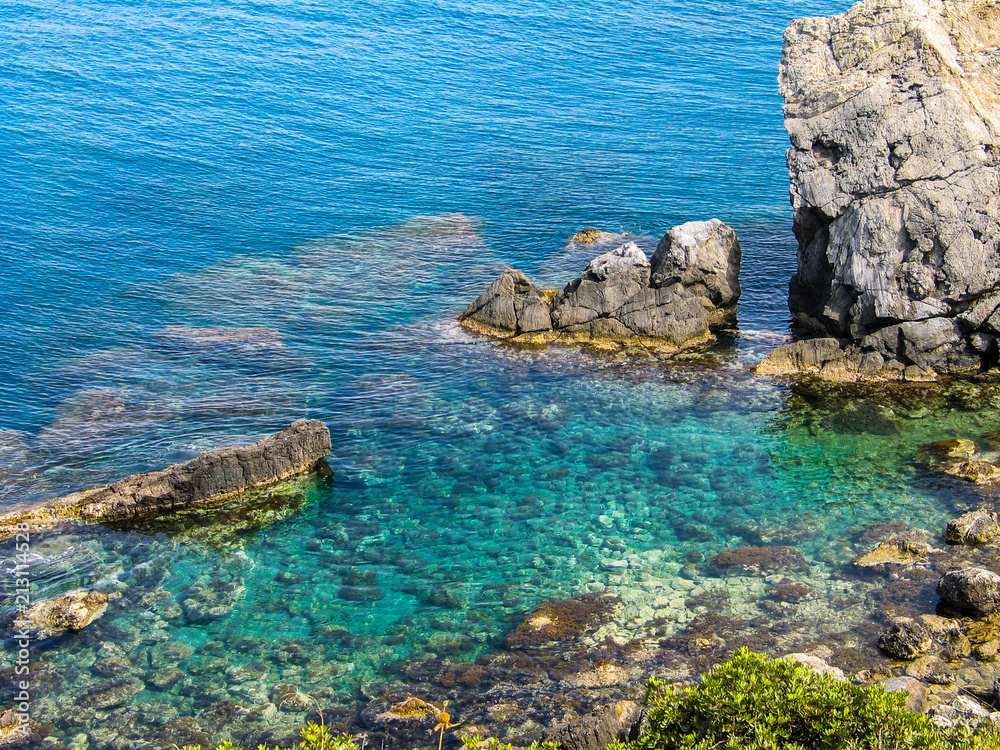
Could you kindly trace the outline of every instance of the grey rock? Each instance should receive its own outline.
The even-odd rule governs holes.
[[[985,720],[990,716],[991,710],[978,701],[970,697],[964,695],[960,695],[951,701],[949,705],[957,711],[960,717],[968,719],[979,720]]]
[[[188,508],[213,505],[248,492],[275,484],[311,470],[331,453],[330,431],[321,421],[298,420],[285,429],[248,446],[213,449],[186,463],[172,466],[164,470],[132,476],[102,488],[83,492],[50,501],[39,508],[0,515],[0,539],[15,536],[21,524],[28,524],[33,532],[71,520],[98,522],[147,519]]]
[[[654,257],[659,272],[654,279],[649,258],[635,242],[630,241],[591,260],[582,274],[557,294],[541,291],[517,270],[507,270],[458,317],[461,324],[473,332],[532,342],[567,339],[675,348],[710,339],[710,325],[720,323],[739,298],[740,247],[735,232],[719,220],[686,224],[668,231]]]
[[[930,632],[924,627],[912,621],[899,620],[880,636],[878,643],[878,648],[892,658],[904,660],[911,660],[915,659],[928,651],[932,644],[932,638]]]
[[[787,30],[779,78],[791,148],[788,155],[795,229],[799,241],[798,272],[790,286],[789,306],[800,322],[820,335],[831,336],[898,364],[958,374],[994,364],[1000,320],[1000,251],[1000,76],[1000,8],[973,0],[862,0],[841,16],[795,20]]]
[[[689,222],[673,228],[662,239],[650,262],[653,282],[657,286],[668,286],[678,282],[699,297],[706,298],[706,306],[725,308],[735,305],[741,294],[739,275],[741,264],[741,246],[735,232],[717,218],[709,221]]]
[[[882,680],[879,684],[888,692],[899,692],[907,694],[906,709],[914,713],[923,714],[930,710],[925,686],[918,680],[912,677],[905,676]]]
[[[590,262],[581,276],[570,283],[555,299],[553,305],[553,317],[556,328],[573,330],[592,325],[594,321],[614,315],[631,299],[649,287],[650,265],[644,252],[634,243],[630,242],[598,257]]]
[[[657,288],[650,287],[650,264],[644,252],[634,243],[630,242],[595,259],[587,267],[582,276],[569,284],[553,301],[552,318],[555,329],[571,334],[625,341],[642,337],[661,339],[677,345],[709,333],[709,321],[707,311],[694,295],[678,284]]]
[[[548,300],[543,291],[537,287],[522,273],[513,269],[507,269],[458,317],[461,323],[479,332],[518,335],[552,330],[552,325]]]
[[[961,613],[977,617],[988,615],[1000,608],[1000,576],[991,571],[980,568],[969,567],[950,571],[943,576],[937,587],[937,592],[944,603]]]
[[[966,513],[959,517],[948,522],[945,532],[945,538],[948,543],[955,544],[977,545],[986,543],[994,539],[1000,532],[997,513],[981,509]]]
[[[627,741],[637,739],[644,714],[639,705],[631,701],[623,701],[604,707],[591,714],[559,726],[543,735],[542,742],[555,742],[560,744],[563,750],[605,750],[614,741]]]

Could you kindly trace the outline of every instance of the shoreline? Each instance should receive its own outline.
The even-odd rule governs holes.
[[[635,700],[650,673],[688,682],[740,646],[750,646],[777,656],[794,651],[812,653],[850,672],[864,671],[886,677],[907,671],[901,664],[879,673],[886,663],[874,648],[882,628],[865,608],[878,601],[884,612],[902,607],[911,617],[929,613],[911,609],[898,596],[911,597],[927,585],[911,575],[923,569],[920,565],[888,570],[888,574],[855,576],[854,584],[846,587],[826,571],[813,581],[812,591],[795,558],[736,560],[729,574],[717,569],[718,578],[686,578],[683,563],[663,567],[656,557],[625,558],[620,572],[614,555],[600,565],[621,580],[600,590],[625,596],[623,603],[631,616],[595,629],[554,649],[519,651],[500,648],[470,664],[446,658],[415,663],[407,669],[409,682],[388,685],[391,696],[357,704],[355,719],[340,709],[330,709],[346,728],[378,734],[371,722],[392,706],[391,695],[411,694],[434,703],[448,698],[469,727],[496,736],[527,738],[560,717],[581,712],[580,705],[596,709],[609,700]],[[633,595],[641,590],[640,602],[659,598],[667,613],[680,606],[690,615],[678,621],[642,625],[634,616],[658,619],[656,604],[645,615]],[[516,722],[496,721],[496,690],[503,685],[504,703],[530,702],[535,708]],[[837,625],[828,633],[814,628],[825,616],[807,611],[822,600],[835,605],[826,618],[837,617]],[[864,603],[849,605],[857,610],[855,625],[846,628],[844,602],[836,603],[839,589],[841,598],[863,596]],[[934,543],[932,565],[942,566],[945,552],[969,555]],[[780,536],[764,540],[764,550],[780,550],[785,543]],[[887,596],[880,593],[886,581],[904,591]],[[919,391],[948,389],[949,383],[918,387]],[[525,675],[532,675],[528,685],[515,686]],[[573,666],[569,671],[556,665],[565,664],[567,654]],[[786,618],[798,619],[800,624],[790,628]],[[823,580],[834,587],[823,594]],[[753,380],[759,377],[744,371],[741,376]],[[653,578],[646,577],[645,570],[657,570]],[[697,364],[692,370],[706,374]],[[676,584],[663,586],[661,579]]]

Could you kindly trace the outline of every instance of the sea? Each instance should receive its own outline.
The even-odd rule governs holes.
[[[246,721],[211,719],[213,706],[271,707],[253,720],[268,731],[292,731],[315,714],[279,707],[282,683],[348,717],[428,659],[470,664],[505,650],[505,635],[542,601],[606,592],[621,597],[625,610],[601,637],[637,638],[653,620],[681,630],[698,611],[676,592],[728,590],[733,616],[778,617],[760,604],[768,580],[720,572],[711,562],[723,550],[780,543],[795,547],[806,563],[786,576],[821,593],[795,617],[849,630],[853,621],[828,593],[864,588],[848,571],[867,530],[887,523],[936,530],[975,498],[924,470],[915,458],[922,444],[941,438],[981,438],[997,425],[1000,395],[975,388],[945,396],[845,398],[836,388],[802,390],[749,371],[769,349],[790,339],[787,286],[796,265],[778,74],[783,30],[794,17],[843,13],[847,0],[569,0],[565,2],[446,0],[103,0],[7,1],[0,10],[0,508],[10,510],[187,460],[210,448],[249,443],[302,418],[323,420],[333,433],[327,469],[269,495],[255,507],[146,527],[80,528],[33,536],[30,571],[34,601],[79,588],[109,593],[107,613],[84,631],[33,645],[32,713],[51,738],[37,746],[91,750],[171,746],[194,721],[212,742],[236,737]],[[596,251],[570,238],[589,226],[635,239],[649,252],[672,225],[718,217],[738,231],[744,254],[738,327],[713,347],[682,359],[604,355],[575,348],[517,349],[466,333],[455,318],[504,267],[513,266],[552,289],[576,277]],[[2,550],[6,618],[16,615],[14,549]],[[9,640],[2,667],[13,667],[18,647]]]

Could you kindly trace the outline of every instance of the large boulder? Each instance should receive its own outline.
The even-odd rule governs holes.
[[[717,218],[709,221],[689,222],[673,228],[661,240],[651,260],[651,274],[656,286],[664,286],[679,283],[699,297],[706,299],[706,307],[729,308],[736,304],[741,294],[739,275],[741,264],[741,247],[736,233]]]
[[[980,568],[970,567],[947,572],[938,583],[937,592],[944,604],[963,614],[978,617],[986,616],[1000,608],[1000,576],[991,571]]]
[[[875,355],[894,371],[910,366],[957,374],[995,364],[1000,323],[1000,57],[1000,5],[974,0],[862,0],[841,16],[795,20],[786,31],[779,86],[785,101],[785,123],[793,146],[788,153],[795,231],[799,241],[798,271],[790,286],[789,305],[799,322],[821,336],[830,336],[859,350],[850,357],[859,363],[866,354]]]
[[[959,545],[975,545],[986,544],[1000,535],[1000,519],[996,512],[980,509],[963,514],[958,518],[948,522],[945,532],[945,538],[948,543]]]
[[[734,231],[717,219],[704,222],[689,222],[666,233],[652,259],[632,240],[592,259],[579,278],[570,281],[560,293],[542,291],[518,270],[506,269],[459,317],[460,324],[474,332],[531,344],[562,339],[672,350],[711,341],[711,326],[722,324],[734,308],[739,296],[740,245]],[[586,229],[579,240],[600,243],[605,235]]]

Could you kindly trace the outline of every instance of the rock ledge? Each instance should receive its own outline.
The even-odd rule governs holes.
[[[312,420],[298,420],[283,430],[248,446],[220,448],[208,451],[188,462],[159,471],[131,476],[102,488],[86,491],[53,500],[38,508],[0,515],[0,539],[12,537],[25,527],[32,532],[54,527],[67,521],[102,522],[146,519],[189,508],[214,505],[239,495],[281,482],[308,471],[329,455],[331,448],[330,431],[323,422]]]

